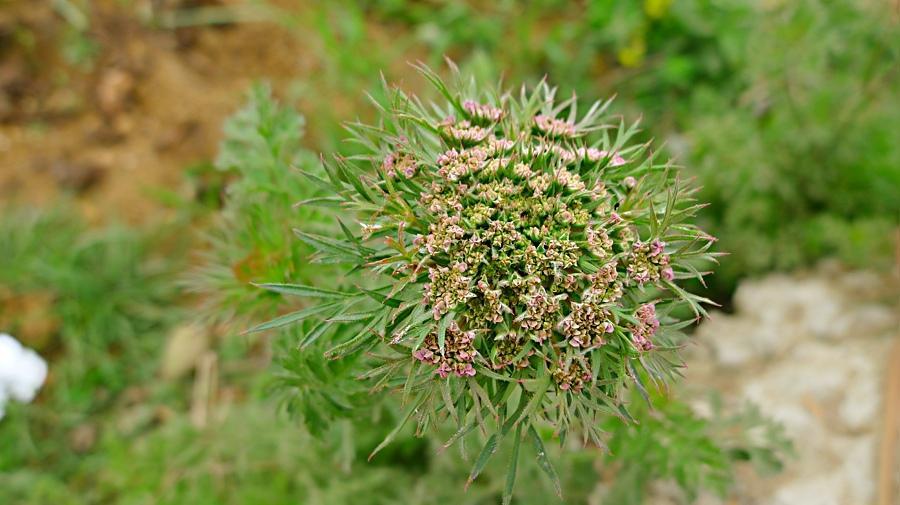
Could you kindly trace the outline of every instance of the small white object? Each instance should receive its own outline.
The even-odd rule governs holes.
[[[20,342],[8,334],[0,333],[0,419],[4,414],[4,407],[7,401],[11,399],[24,403],[28,403],[32,401],[43,384],[47,377],[48,367],[46,361],[32,350],[22,346]]]

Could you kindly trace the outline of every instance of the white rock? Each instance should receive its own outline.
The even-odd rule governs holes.
[[[881,385],[877,371],[873,363],[869,362],[866,367],[857,366],[855,372],[846,386],[843,399],[838,409],[839,418],[843,427],[851,431],[861,431],[871,428],[878,417],[881,404]]]
[[[722,505],[726,503],[726,501],[714,494],[710,492],[703,490],[697,498],[696,502],[694,502],[694,505]]]
[[[867,298],[872,297],[876,297],[880,291],[886,288],[885,275],[872,271],[854,271],[852,272],[846,272],[839,276],[836,280],[839,284],[841,289]]]
[[[793,348],[789,358],[776,363],[762,374],[749,378],[747,385],[761,384],[766,390],[774,395],[795,400],[802,400],[803,395],[811,395],[817,399],[825,399],[840,392],[854,369],[853,357],[847,355],[846,349],[814,341],[805,341]]]
[[[736,310],[744,316],[752,316],[768,326],[790,325],[806,329],[819,337],[827,337],[842,330],[835,323],[842,314],[844,303],[841,293],[824,280],[812,278],[808,279],[801,279],[780,275],[774,275],[759,280],[743,282],[735,293],[734,301]]]
[[[828,474],[799,479],[788,483],[779,488],[768,503],[772,505],[850,505],[842,501],[841,497],[843,489],[841,475]]]
[[[757,406],[762,414],[783,426],[787,435],[791,437],[798,449],[812,445],[824,435],[824,428],[817,418],[802,404],[798,401],[777,399],[770,391],[752,386],[745,388],[744,399]]]
[[[741,503],[763,503],[773,505],[868,505],[874,502],[877,446],[876,431],[881,408],[885,358],[900,326],[900,315],[888,281],[873,272],[844,272],[831,266],[831,270],[819,269],[811,276],[775,275],[743,283],[735,295],[735,314],[715,314],[698,328],[696,335],[707,364],[698,374],[688,376],[688,382],[705,387],[715,383],[733,405],[745,401],[757,405],[763,415],[784,425],[787,436],[792,439],[797,457],[786,460],[787,468],[778,478],[738,490]],[[703,403],[693,402],[696,412],[705,412]]]
[[[730,367],[745,365],[754,360],[768,357],[783,351],[790,347],[795,340],[797,333],[789,330],[788,326],[768,323],[750,318],[730,316],[722,313],[714,313],[698,329],[697,337],[712,347],[716,360],[720,365]]]
[[[848,441],[840,451],[844,461],[841,472],[842,480],[846,482],[845,497],[845,504],[866,504],[873,503],[875,498],[875,484],[876,480],[875,461],[875,437],[871,436],[857,437]]]
[[[675,505],[685,503],[684,493],[676,482],[672,480],[653,481],[644,502],[645,505]],[[712,493],[702,490],[694,502],[694,505],[723,505],[725,501]]]
[[[787,277],[780,275],[773,275],[759,279],[749,279],[745,280],[739,284],[734,294],[733,300],[735,313],[744,316],[764,316],[767,309],[771,308],[767,298],[773,285],[778,284],[783,286],[778,290],[783,291],[785,286],[788,282]]]
[[[829,400],[841,398],[843,389],[860,365],[860,356],[848,355],[845,349],[816,341],[807,341],[799,344],[792,350],[790,358],[776,363],[762,372],[746,377],[741,393],[744,399],[758,406],[762,413],[783,424],[789,436],[793,437],[799,448],[814,447],[819,443],[820,437],[825,436],[825,419],[820,418],[809,408],[810,402],[824,403]]]
[[[900,315],[897,311],[885,306],[879,305],[863,305],[854,308],[847,316],[849,321],[847,335],[854,334],[867,337],[875,337],[880,336],[887,332],[896,332],[900,326]]]

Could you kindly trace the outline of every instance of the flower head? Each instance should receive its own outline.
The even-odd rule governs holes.
[[[446,330],[444,348],[440,347],[436,334],[429,334],[421,347],[413,353],[413,357],[419,361],[431,365],[436,365],[434,372],[442,378],[447,378],[451,373],[459,377],[474,376],[475,370],[472,364],[477,354],[474,344],[475,335],[473,331],[463,331],[453,322]]]
[[[371,354],[375,368],[366,374],[382,384],[407,384],[406,391],[422,408],[414,411],[422,426],[447,417],[449,410],[471,419],[510,414],[520,405],[530,404],[525,417],[596,436],[610,401],[617,401],[641,368],[654,377],[674,377],[677,360],[672,345],[654,345],[660,327],[679,321],[657,319],[656,307],[685,304],[699,313],[703,310],[683,289],[674,289],[675,269],[685,261],[707,258],[708,236],[689,222],[694,208],[668,166],[646,153],[646,146],[627,146],[631,129],[619,128],[607,120],[601,103],[579,118],[571,106],[553,107],[553,90],[543,85],[516,103],[508,97],[485,103],[453,97],[448,103],[427,106],[397,94],[378,127],[360,133],[360,144],[375,147],[370,163],[347,164],[329,170],[342,203],[364,225],[363,233],[340,240],[301,235],[319,251],[317,260],[348,263],[381,279],[371,288],[345,294],[326,292],[338,300],[325,308],[336,320],[348,319],[354,335],[343,337],[336,349],[381,349]],[[666,343],[680,337],[672,327],[664,332]],[[370,138],[371,131],[393,133]],[[440,79],[425,69],[432,81]],[[652,295],[656,304],[644,303]]]
[[[537,130],[541,133],[551,137],[555,137],[570,138],[575,136],[577,132],[575,125],[570,122],[543,114],[539,114],[534,117],[534,123]]]
[[[504,112],[501,108],[492,106],[493,105],[479,103],[472,100],[467,100],[462,103],[462,106],[469,118],[473,121],[481,123],[496,123],[503,117]]]
[[[397,152],[391,152],[383,159],[382,167],[386,175],[391,178],[398,177],[402,177],[409,178],[416,174],[417,164],[415,158],[407,153]]]
[[[629,327],[632,335],[632,341],[636,348],[641,351],[647,351],[652,350],[654,346],[651,340],[659,327],[660,323],[656,316],[655,305],[651,303],[640,305],[634,316],[638,321]]]

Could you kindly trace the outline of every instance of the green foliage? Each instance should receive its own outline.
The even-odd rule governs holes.
[[[111,437],[103,442],[107,459],[101,467],[96,490],[103,499],[123,504],[186,504],[275,504],[291,502],[319,505],[362,503],[395,503],[403,489],[392,485],[402,475],[391,469],[372,468],[351,476],[348,469],[341,467],[337,459],[317,441],[291,423],[274,417],[267,403],[261,402],[236,408],[221,422],[206,430],[197,429],[184,419],[176,420],[133,443]]]
[[[343,419],[359,420],[381,407],[383,395],[373,394],[355,374],[368,359],[358,354],[349,359],[337,360],[327,359],[325,353],[331,346],[328,342],[335,328],[323,328],[323,323],[299,325],[283,331],[275,350],[276,366],[269,388],[270,392],[279,399],[281,408],[292,416],[303,421],[303,425],[314,435],[319,436],[331,431],[334,424]],[[298,341],[302,343],[298,353]]]
[[[226,186],[224,205],[210,234],[209,249],[204,256],[202,265],[188,276],[188,284],[203,295],[204,315],[218,321],[242,325],[244,320],[268,316],[296,301],[296,289],[279,289],[283,282],[306,282],[328,279],[335,274],[330,268],[310,265],[308,259],[314,249],[293,238],[291,227],[301,222],[305,228],[331,234],[333,225],[325,224],[323,212],[312,206],[297,204],[322,197],[322,189],[304,179],[301,173],[322,174],[318,159],[300,145],[306,121],[294,109],[277,102],[268,86],[258,84],[251,89],[245,106],[225,122],[224,135],[215,164],[219,170],[234,175]],[[371,396],[347,371],[354,361],[334,362],[324,359],[324,341],[343,325],[322,322],[285,330],[277,342],[276,370],[272,390],[282,398],[282,408],[303,419],[313,433],[319,435],[326,431],[334,420],[353,415],[356,408],[367,405]],[[300,323],[303,314],[314,315],[320,308],[308,307],[281,319]],[[301,294],[335,298],[334,290],[311,288]],[[289,352],[298,343],[307,351],[303,353]],[[259,289],[253,282],[263,282],[269,291]]]
[[[465,491],[459,483],[466,478],[468,463],[456,458],[431,457],[436,442],[402,437],[401,443],[377,462],[345,461],[340,451],[333,450],[339,439],[316,439],[292,424],[272,416],[265,403],[238,407],[224,420],[206,429],[197,429],[180,418],[133,441],[110,436],[102,442],[105,459],[97,471],[96,499],[124,503],[277,503],[292,499],[315,505],[411,503],[425,505],[447,503],[482,505],[498,503],[506,485],[506,468],[487,466],[482,476]],[[699,486],[722,486],[729,482],[736,453],[744,449],[713,439],[724,425],[734,430],[734,423],[721,419],[701,420],[673,401],[662,401],[651,419],[641,409],[641,424],[612,426],[611,454],[604,458],[604,469],[617,472],[612,488],[601,495],[596,492],[595,462],[600,452],[591,450],[562,454],[555,450],[551,457],[557,461],[568,503],[600,502],[627,505],[641,503],[640,497],[654,478],[684,478],[688,494],[697,491]],[[545,504],[552,490],[534,457],[521,459],[515,504]],[[348,431],[343,441],[363,451],[376,441],[377,430],[385,427],[383,421],[366,430]]]
[[[825,3],[809,1],[788,3],[760,14],[746,35],[748,51],[744,51],[732,76],[735,92],[723,94],[713,89],[698,90],[688,103],[695,112],[681,120],[706,197],[713,202],[708,215],[711,228],[721,230],[722,248],[734,254],[722,264],[726,281],[775,268],[796,268],[834,254],[854,266],[890,265],[893,236],[900,214],[900,148],[889,125],[900,123],[900,90],[895,86],[900,60],[900,42],[894,28],[860,2],[841,1]]]
[[[234,174],[233,180],[227,187],[222,211],[209,236],[209,249],[205,254],[203,265],[188,278],[190,287],[203,295],[209,317],[227,321],[233,315],[244,316],[260,312],[270,314],[273,307],[273,296],[253,287],[250,282],[306,281],[327,272],[301,268],[312,250],[291,238],[290,227],[300,221],[312,229],[327,231],[319,213],[308,207],[294,207],[299,202],[319,195],[321,190],[305,182],[300,176],[300,170],[315,170],[319,160],[300,145],[305,125],[304,118],[292,109],[281,105],[274,99],[269,86],[255,85],[249,94],[247,104],[226,122],[220,151],[215,163],[219,170]]]
[[[376,464],[354,461],[351,466],[335,447],[341,440],[315,438],[288,421],[274,416],[270,404],[258,401],[229,407],[227,417],[205,428],[197,428],[180,415],[165,424],[130,437],[115,433],[103,438],[96,453],[85,457],[74,481],[91,486],[76,493],[59,482],[37,474],[19,472],[3,478],[0,496],[16,503],[41,505],[50,502],[65,504],[115,503],[125,505],[150,504],[242,504],[246,503],[275,504],[295,502],[313,505],[387,505],[391,504],[438,505],[448,503],[471,505],[489,505],[498,503],[504,480],[503,473],[490,470],[466,492],[459,483],[465,478],[466,470],[462,461],[437,462],[427,455],[435,449],[429,442],[407,437]],[[572,490],[572,498],[583,503],[594,487],[593,479],[584,477],[591,472],[592,454],[581,454],[565,459],[566,483]],[[547,491],[532,463],[523,461],[521,486],[527,490],[516,503],[531,505],[545,504]],[[383,423],[377,423],[362,432],[348,432],[343,441],[348,450],[358,446],[365,450]]]
[[[638,398],[633,413],[640,422],[628,423],[618,419],[609,419],[607,429],[611,434],[608,443],[608,452],[604,457],[607,471],[614,475],[604,503],[627,504],[643,504],[651,483],[661,481],[674,481],[688,503],[694,502],[702,491],[712,492],[724,498],[733,481],[733,468],[736,462],[752,461],[760,472],[769,473],[780,468],[781,462],[791,454],[791,446],[784,436],[780,427],[762,418],[754,408],[748,407],[737,415],[724,416],[717,407],[710,418],[700,417],[687,406],[671,397],[654,392],[652,410]]]
[[[67,477],[77,470],[81,456],[68,443],[71,431],[109,410],[126,388],[135,383],[152,380],[163,333],[182,311],[173,305],[177,295],[171,280],[177,266],[170,258],[177,257],[180,245],[163,240],[164,233],[139,233],[118,226],[92,232],[66,207],[57,211],[41,212],[15,209],[5,210],[0,221],[0,243],[4,243],[4,254],[0,262],[0,286],[11,308],[31,300],[46,300],[37,316],[50,326],[40,331],[33,331],[13,314],[9,329],[48,357],[51,373],[48,385],[35,405],[17,406],[0,425],[0,479],[15,488],[17,482],[32,482],[36,494],[60,486],[54,479]],[[40,476],[50,467],[54,474]]]

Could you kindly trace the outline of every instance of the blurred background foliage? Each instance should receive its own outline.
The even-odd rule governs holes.
[[[317,171],[318,152],[350,153],[340,122],[375,116],[364,93],[384,78],[413,89],[425,88],[406,63],[417,59],[439,68],[445,55],[481,79],[534,83],[546,75],[565,95],[574,92],[586,100],[616,95],[615,110],[630,119],[642,116],[643,135],[675,158],[702,189],[704,227],[720,239],[718,249],[727,252],[707,294],[727,306],[738,280],[770,271],[803,268],[832,256],[851,266],[889,268],[896,253],[900,218],[900,45],[896,12],[889,2],[857,0],[745,1],[737,0],[455,1],[373,0],[137,1],[53,0],[50,38],[36,23],[0,23],[0,55],[18,69],[14,77],[0,64],[2,122],[21,122],[32,135],[49,135],[54,119],[29,114],[19,103],[43,102],[42,92],[94,81],[112,48],[100,25],[125,18],[153,37],[172,35],[175,47],[215,29],[225,40],[236,27],[256,23],[305,47],[290,78],[247,74],[274,84],[256,85],[223,126],[219,150],[178,168],[181,187],[154,187],[155,211],[166,218],[131,227],[117,221],[116,208],[100,208],[103,225],[80,217],[79,195],[62,196],[36,209],[11,198],[0,207],[0,327],[49,358],[52,376],[35,405],[11,406],[0,426],[0,503],[422,503],[498,503],[506,469],[492,467],[464,494],[461,489],[469,466],[457,455],[434,456],[441,441],[402,433],[392,447],[369,464],[364,458],[392,428],[401,409],[393,400],[369,395],[347,372],[352,363],[325,361],[315,341],[303,352],[294,351],[298,339],[316,331],[310,326],[265,337],[238,336],[241,329],[285,309],[285,300],[250,287],[250,281],[335,282],[337,271],[305,263],[308,251],[290,232],[297,222],[335,234],[333,216],[292,204],[319,194],[295,170]],[[630,503],[640,503],[653,480],[676,480],[688,501],[703,491],[726,492],[736,463],[747,460],[774,469],[788,444],[774,430],[760,440],[735,439],[733,426],[766,426],[753,412],[700,418],[676,400],[661,398],[658,413],[644,412],[639,427],[610,420],[610,455],[597,450],[554,452],[568,503]],[[532,459],[520,472],[516,503],[548,503],[555,491]],[[202,392],[202,367],[163,374],[172,353],[207,357],[217,381],[214,394]],[[174,336],[187,332],[201,345],[180,349]],[[252,66],[261,55],[241,52],[232,64]],[[14,2],[0,0],[0,10],[19,15]],[[294,412],[302,424],[280,414]]]

